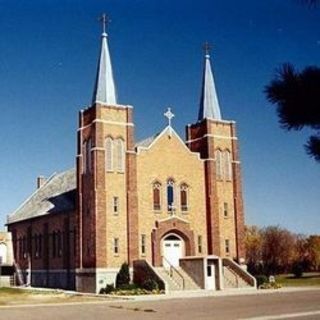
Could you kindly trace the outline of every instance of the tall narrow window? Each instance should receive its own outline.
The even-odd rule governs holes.
[[[117,171],[120,172],[124,172],[125,160],[125,156],[124,143],[123,139],[120,138],[116,140],[117,150]]]
[[[52,234],[52,257],[55,258],[57,253],[56,242],[56,233],[55,230]]]
[[[198,237],[198,253],[201,254],[202,252],[202,237],[200,234]]]
[[[188,185],[184,184],[183,183],[180,187],[180,199],[181,211],[185,212],[188,211]]]
[[[62,255],[62,236],[60,231],[58,231],[57,236],[57,251],[58,257],[61,257]]]
[[[159,182],[155,182],[153,185],[153,210],[161,210],[161,184]]]
[[[231,179],[232,181],[232,169],[231,154],[229,150],[226,150],[224,153],[224,165],[225,179],[230,181]]]
[[[42,237],[41,233],[38,237],[38,255],[41,259],[42,255]]]
[[[220,151],[219,149],[215,151],[216,168],[216,173],[217,179],[221,180],[223,178],[223,174],[222,159],[222,154],[221,149]]]
[[[168,211],[174,211],[174,182],[171,178],[167,183],[167,203]]]
[[[105,143],[105,162],[106,170],[109,171],[113,171],[113,140],[111,137],[107,137]]]
[[[146,236],[147,235],[143,234],[141,236],[141,254],[144,255],[146,254]]]
[[[34,254],[35,258],[38,258],[38,235],[36,235],[38,234],[34,235]]]
[[[23,236],[23,240],[22,238],[23,244],[23,258],[26,259],[27,257],[27,241],[26,236]]]
[[[228,254],[230,253],[230,243],[229,239],[226,239],[225,242],[225,253]]]
[[[113,248],[114,254],[117,254],[115,255],[119,254],[119,238],[114,238],[113,244]]]
[[[91,162],[92,157],[91,156],[92,140],[89,138],[86,144],[86,172],[91,172],[92,160]]]
[[[87,141],[85,141],[84,140],[82,153],[83,157],[83,172],[86,173],[87,167]]]
[[[119,197],[113,197],[113,210],[114,214],[118,214],[119,212]]]
[[[224,202],[223,210],[224,212],[224,217],[228,217],[229,213],[228,210],[229,212],[228,207],[228,203],[226,202]]]

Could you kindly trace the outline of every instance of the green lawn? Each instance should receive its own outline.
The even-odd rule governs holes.
[[[281,284],[281,285],[285,287],[292,286],[298,287],[307,286],[320,286],[320,273],[304,273],[302,277],[300,278],[295,278],[293,274],[277,275],[276,278],[276,282]]]

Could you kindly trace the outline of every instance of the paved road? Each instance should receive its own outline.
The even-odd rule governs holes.
[[[309,320],[320,319],[320,290],[312,290],[299,292],[252,295],[209,297],[154,301],[128,302],[105,302],[86,304],[64,305],[27,307],[23,306],[11,308],[0,307],[0,320],[15,320],[19,319],[28,320],[50,320],[57,319],[61,320],[82,319],[103,320],[107,319],[118,320],[139,320],[150,319],[155,320],[159,319],[190,320],[206,319],[215,320],[244,319],[265,320],[288,319],[298,319]]]

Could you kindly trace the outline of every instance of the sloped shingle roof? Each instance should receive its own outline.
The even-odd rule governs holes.
[[[71,211],[75,209],[76,176],[74,168],[66,171],[52,175],[45,184],[38,189],[8,217],[7,224],[9,224],[52,213],[55,213],[65,211]]]

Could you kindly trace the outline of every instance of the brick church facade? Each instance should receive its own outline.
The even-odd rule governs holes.
[[[12,235],[15,262],[23,281],[35,286],[67,288],[76,290],[97,292],[108,283],[114,283],[116,274],[122,263],[127,262],[132,267],[137,260],[144,260],[153,269],[169,266],[178,267],[203,258],[208,267],[211,260],[227,258],[240,264],[245,263],[244,240],[244,216],[242,198],[241,174],[235,121],[222,120],[208,53],[205,54],[202,89],[198,120],[193,124],[186,126],[186,140],[181,139],[171,125],[172,114],[170,109],[165,114],[170,123],[160,133],[136,143],[134,136],[133,106],[118,104],[106,34],[102,33],[102,43],[93,98],[91,106],[79,112],[79,127],[77,133],[77,145],[76,168],[53,175],[47,179],[39,176],[37,190],[16,210],[8,217],[7,226]],[[211,288],[208,281],[202,288]],[[192,268],[188,272],[193,279]]]

